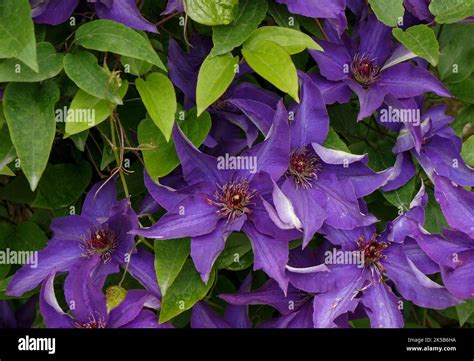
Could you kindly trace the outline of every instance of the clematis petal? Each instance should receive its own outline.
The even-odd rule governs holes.
[[[216,213],[217,208],[208,203],[207,195],[198,193],[187,198],[179,204],[171,211],[162,216],[154,225],[148,228],[142,228],[131,231],[137,235],[159,239],[172,239],[190,237],[196,237],[211,233],[216,227],[218,222],[221,217]]]
[[[93,223],[103,223],[109,216],[111,209],[116,203],[116,191],[114,179],[111,180],[95,184],[89,191],[86,196],[81,212],[81,216],[89,218]]]
[[[435,197],[440,206],[447,221],[454,228],[463,231],[471,237],[474,237],[474,193],[466,190],[454,183],[450,182],[447,178],[434,175],[435,193]]]
[[[146,290],[157,298],[161,298],[161,292],[159,288],[158,283],[156,276],[154,264],[154,255],[142,249],[138,249],[138,251],[131,255],[129,264],[128,265],[128,272],[138,281],[144,286]]]
[[[40,295],[40,311],[42,315],[45,322],[46,327],[53,328],[74,328],[74,322],[72,318],[61,309],[57,300],[54,290],[54,284],[55,272],[53,271],[46,279],[41,288]]]
[[[351,267],[351,282],[347,283],[344,287],[337,289],[331,290],[325,293],[318,294],[314,297],[313,312],[313,320],[315,328],[333,328],[337,327],[335,320],[340,316],[348,313],[349,312],[354,312],[360,300],[356,297],[367,281],[368,275],[366,268],[359,269],[356,267]]]
[[[33,19],[35,23],[42,24],[57,25],[62,23],[69,19],[80,0],[51,0],[44,4],[40,4],[40,6],[37,10],[33,5],[32,11]]]
[[[110,7],[97,1],[95,7],[98,16],[103,19],[107,19],[116,21],[134,29],[157,33],[156,26],[145,19],[141,14],[138,8],[135,0],[113,0]]]
[[[129,324],[139,317],[144,307],[149,305],[153,305],[153,308],[159,308],[160,302],[155,296],[143,290],[129,290],[124,300],[115,308],[111,310],[109,317],[109,321],[107,325],[108,328],[119,328]]]
[[[370,320],[372,328],[403,328],[404,321],[399,303],[399,298],[395,296],[388,286],[384,283],[378,283],[376,282],[368,288],[364,293],[362,297],[362,302],[366,308],[366,311]]]
[[[230,232],[226,229],[227,227],[226,220],[223,219],[218,222],[214,230],[210,233],[202,235],[197,237],[193,237],[191,241],[191,256],[196,267],[196,269],[201,275],[203,282],[207,283],[214,263],[219,255],[225,247],[225,242]]]
[[[417,305],[422,307],[426,307],[436,309],[443,309],[459,303],[458,299],[450,294],[447,289],[431,280],[418,269],[412,261],[407,258],[401,245],[393,244],[385,250],[386,259],[381,262],[388,276],[395,284],[397,289],[404,298],[411,301]]]
[[[245,224],[243,230],[247,235],[251,241],[254,254],[254,270],[262,269],[269,276],[277,281],[282,290],[286,293],[288,286],[288,279],[285,273],[285,267],[288,261],[289,246],[288,242],[279,240],[259,232],[251,224]]]
[[[410,63],[400,63],[389,68],[383,71],[382,72],[378,81],[378,84],[388,90],[388,92],[397,98],[408,98],[417,96],[429,92],[433,92],[439,96],[447,97],[451,97],[450,93],[440,81],[427,70],[419,66],[416,66]]]
[[[318,43],[324,50],[324,52],[310,50],[310,54],[317,63],[319,67],[321,75],[330,81],[340,81],[348,79],[348,73],[343,71],[351,64],[352,58],[347,49],[344,45],[319,40]]]
[[[207,304],[203,301],[202,301],[193,306],[190,323],[192,328],[197,328],[195,329],[204,328],[222,328],[226,329],[232,328],[232,326],[218,314]]]
[[[79,261],[82,255],[82,251],[78,243],[71,241],[56,241],[47,246],[46,248],[38,252],[38,260],[36,269],[33,264],[28,264],[19,269],[12,278],[7,288],[7,295],[19,297],[24,293],[33,289],[49,276],[53,271],[58,272],[62,272],[69,271],[74,264]]]
[[[301,103],[295,108],[296,113],[290,127],[291,139],[291,148],[295,149],[311,143],[318,143],[322,144],[326,138],[329,128],[329,118],[323,98],[318,86],[314,83],[310,77],[302,72],[299,72],[300,88],[300,95]]]

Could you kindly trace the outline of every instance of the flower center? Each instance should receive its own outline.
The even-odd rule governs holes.
[[[369,58],[366,54],[362,55],[356,54],[353,59],[351,66],[351,71],[353,79],[366,88],[376,82],[379,76],[380,71],[380,67],[376,64],[374,60]]]
[[[383,255],[384,250],[390,245],[388,243],[384,242],[377,241],[377,236],[375,233],[368,241],[362,236],[358,239],[357,244],[359,248],[359,252],[363,253],[364,257],[364,262],[365,266],[371,268],[373,272],[375,271],[379,277],[379,281],[381,281],[385,270],[383,266],[380,261],[386,259],[386,255]]]
[[[86,329],[104,329],[106,326],[106,322],[104,318],[100,315],[99,314],[97,318],[93,315],[91,315],[88,322],[80,322],[76,321],[73,325],[77,328]]]
[[[111,259],[111,257],[118,245],[117,235],[113,232],[109,230],[105,229],[97,229],[92,231],[88,238],[83,241],[81,247],[84,251],[84,256],[89,257],[96,255],[100,256],[104,263],[108,263]]]
[[[253,198],[255,197],[256,192],[255,190],[251,190],[248,181],[244,180],[245,181],[233,181],[227,182],[224,186],[220,186],[214,195],[214,200],[208,199],[209,204],[215,205],[219,208],[218,213],[228,218],[228,222],[232,222],[244,214],[251,214],[252,212],[251,207]]]
[[[289,167],[286,173],[288,177],[292,175],[296,186],[299,187],[308,188],[312,186],[311,182],[318,177],[318,173],[321,169],[320,158],[310,152],[307,147],[302,147],[294,150],[290,153],[290,160]]]

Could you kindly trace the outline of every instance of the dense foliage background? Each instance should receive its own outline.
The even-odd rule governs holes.
[[[474,323],[474,200],[471,188],[474,184],[474,58],[473,0],[349,0],[329,1],[275,0],[147,0],[74,1],[0,0],[0,251],[0,327],[160,327],[206,327],[345,327],[471,327]],[[335,268],[327,281],[322,271],[306,269],[322,263],[321,253],[331,242],[344,250],[356,245],[366,256],[365,266],[377,286],[349,279]],[[389,109],[420,110],[420,123],[380,119]],[[212,168],[210,158],[228,155],[255,162],[236,172],[233,165]],[[9,263],[21,252],[39,251],[36,268]],[[387,248],[395,255],[395,246],[405,251],[395,266]],[[341,240],[353,236],[351,247]]]

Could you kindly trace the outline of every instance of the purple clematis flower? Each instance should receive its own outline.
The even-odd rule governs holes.
[[[151,32],[157,32],[156,26],[145,19],[140,13],[135,0],[87,0],[88,3],[93,3],[98,16],[103,19],[113,20],[135,29]],[[30,0],[33,20],[37,23],[56,25],[63,23],[70,17],[77,6],[80,0]]]
[[[304,232],[304,245],[305,247],[324,223],[340,229],[350,229],[375,223],[377,219],[365,211],[365,207],[361,198],[371,193],[386,183],[391,175],[390,171],[375,173],[366,165],[368,160],[367,155],[356,155],[327,148],[322,145],[327,136],[329,128],[329,119],[321,93],[315,83],[305,73],[300,73],[301,104],[290,109],[294,115],[290,125],[290,160],[284,179],[278,183],[281,191],[275,186],[273,198],[276,210],[267,207],[272,218],[281,228],[302,228]]]
[[[129,199],[116,202],[115,182],[111,181],[104,185],[100,183],[93,186],[87,195],[83,206],[81,215],[75,215],[54,219],[51,226],[53,237],[48,243],[48,247],[38,252],[38,264],[36,269],[29,265],[25,265],[14,275],[7,288],[7,293],[12,296],[19,296],[37,286],[53,272],[75,272],[77,264],[81,264],[91,259],[97,259],[97,277],[105,279],[108,274],[119,272],[119,266],[125,267],[127,263],[130,274],[143,284],[149,291],[160,297],[160,293],[154,271],[153,255],[141,250],[131,254],[135,244],[133,235],[127,233],[138,226],[137,216],[131,207]]]
[[[190,323],[192,328],[251,328],[251,322],[248,313],[248,306],[244,305],[232,305],[228,306],[223,316],[216,313],[208,304],[202,301],[193,306]],[[239,289],[238,294],[242,294],[250,291],[252,279],[251,272],[243,282]]]
[[[386,230],[378,234],[373,226],[361,227],[350,230],[339,230],[326,225],[322,231],[331,243],[324,244],[320,251],[325,250],[323,258],[321,253],[316,264],[323,263],[329,268],[329,272],[321,272],[321,265],[314,267],[290,267],[290,282],[299,289],[315,294],[313,305],[313,319],[315,327],[338,327],[341,322],[346,322],[348,314],[356,312],[361,307],[371,320],[371,326],[376,328],[381,327],[396,328],[403,327],[403,318],[401,312],[403,303],[397,294],[421,307],[437,309],[443,309],[457,304],[461,301],[449,293],[447,289],[431,280],[425,275],[439,272],[440,266],[427,256],[416,242],[422,232],[420,226],[424,221],[424,210],[427,200],[423,185],[420,191],[410,205],[410,210],[387,225]],[[434,239],[426,231],[424,237]]]
[[[438,105],[425,112],[416,125],[411,122],[405,122],[401,124],[393,124],[381,122],[380,116],[378,121],[399,133],[393,152],[406,157],[406,152],[410,152],[417,160],[435,186],[435,196],[449,224],[454,228],[464,232],[472,237],[474,233],[474,198],[473,193],[464,189],[466,187],[474,186],[474,170],[465,163],[461,156],[462,140],[457,136],[449,125],[454,119],[445,115],[446,106]],[[416,110],[420,114],[421,104],[412,99],[399,100],[389,99],[390,110],[405,111],[405,115]],[[404,177],[402,181],[397,182],[400,187],[414,175],[410,172],[410,177]]]
[[[36,295],[30,298],[14,312],[8,300],[4,300],[0,301],[0,329],[7,328],[31,328],[33,324],[36,314],[36,306],[38,298]]]
[[[168,212],[149,229],[138,229],[133,232],[142,236],[159,239],[171,239],[191,237],[191,257],[203,280],[207,282],[214,262],[225,246],[225,241],[231,232],[240,231],[245,232],[251,241],[255,257],[254,269],[262,269],[285,290],[288,282],[285,272],[285,266],[288,260],[288,242],[299,237],[299,231],[284,231],[275,226],[265,210],[264,202],[271,202],[271,194],[274,182],[280,178],[287,169],[289,148],[287,113],[281,101],[276,111],[274,123],[265,141],[243,153],[231,161],[248,162],[237,167],[237,162],[233,167],[226,157],[216,158],[200,152],[182,133],[176,125],[173,134],[178,155],[180,159],[185,180],[188,186],[178,191],[156,184],[146,176],[146,184],[149,191],[158,203],[165,207]],[[249,168],[250,162],[254,164]]]
[[[43,283],[40,294],[40,311],[48,328],[85,328],[89,329],[108,328],[170,328],[168,324],[158,325],[157,315],[153,311],[144,308],[159,309],[161,305],[160,299],[145,290],[128,290],[125,298],[116,308],[108,309],[106,298],[102,291],[102,282],[96,283],[93,274],[97,268],[97,263],[101,261],[97,259],[90,259],[84,263],[75,265],[76,271],[70,273],[66,280],[64,287],[67,304],[70,305],[72,315],[63,311],[59,306],[54,289],[55,271],[51,273]]]
[[[336,258],[326,255],[325,262],[330,271],[325,273],[320,272],[311,274],[311,268],[294,269],[295,275],[290,277],[292,283],[305,291],[318,293],[314,300],[314,309],[313,320],[316,327],[335,327],[337,319],[349,312],[354,312],[358,305],[362,307],[369,317],[372,327],[403,327],[403,320],[401,309],[403,304],[397,294],[421,307],[437,309],[443,309],[457,304],[460,300],[449,293],[447,289],[425,276],[439,271],[439,265],[433,262],[422,250],[415,240],[419,232],[412,233],[407,224],[416,225],[424,222],[424,209],[427,199],[423,185],[410,206],[410,210],[396,219],[381,234],[377,234],[373,226],[357,228],[349,231],[343,231],[327,226],[322,230],[327,239],[337,247],[333,252],[344,252],[344,257],[348,254],[360,256],[357,262],[339,262]]]
[[[344,38],[338,42],[319,41],[325,52],[310,51],[317,64],[324,79],[322,86],[328,91],[323,92],[326,103],[337,102],[348,102],[352,90],[356,93],[360,102],[359,121],[369,116],[382,105],[386,97],[390,95],[397,99],[414,97],[431,91],[440,96],[450,96],[449,92],[440,81],[424,68],[408,62],[403,62],[403,55],[406,55],[406,49],[399,47],[395,49],[392,41],[391,28],[386,26],[377,20],[375,16],[371,15],[360,23],[351,39]]]
[[[234,82],[220,99],[208,108],[214,124],[210,134],[204,144],[210,148],[220,148],[235,154],[241,151],[247,146],[251,147],[258,135],[259,131],[266,135],[271,127],[277,104],[280,99],[277,95],[248,82],[239,82],[241,77],[251,71],[247,64],[243,64]],[[196,89],[199,70],[204,60],[211,50],[212,44],[209,38],[195,37],[192,41],[193,47],[189,53],[184,52],[176,41],[170,40],[168,63],[170,78],[175,85],[180,89],[184,96],[184,104],[187,109],[196,106]],[[242,131],[247,135],[246,140],[241,138]]]

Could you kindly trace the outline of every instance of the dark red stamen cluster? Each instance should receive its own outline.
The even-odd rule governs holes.
[[[307,147],[302,147],[294,150],[290,153],[290,160],[289,167],[286,174],[293,177],[296,186],[299,187],[308,188],[312,186],[312,181],[317,178],[318,173],[321,169],[320,158],[310,152]]]
[[[81,246],[84,251],[84,256],[89,257],[96,255],[100,256],[104,263],[108,263],[112,257],[113,251],[117,248],[118,244],[117,237],[115,233],[109,230],[105,229],[97,229],[92,231],[88,237],[84,240]]]
[[[244,180],[245,181],[233,181],[227,182],[224,186],[220,186],[214,195],[214,200],[208,199],[209,203],[218,207],[219,207],[218,213],[227,217],[229,222],[232,222],[244,214],[251,214],[252,212],[251,207],[253,198],[255,197],[256,192],[255,190],[251,190],[248,181]]]
[[[103,329],[106,327],[106,323],[105,319],[101,316],[99,315],[96,319],[96,317],[92,315],[89,320],[88,322],[80,322],[76,321],[74,324],[76,328],[89,329]]]
[[[353,79],[363,86],[367,87],[375,83],[379,77],[380,71],[380,67],[376,64],[374,60],[365,55],[356,54],[353,59],[351,66],[351,72]]]
[[[386,259],[386,255],[383,255],[384,250],[390,245],[385,242],[381,242],[377,240],[377,236],[375,233],[368,241],[364,237],[360,237],[357,242],[359,248],[359,252],[363,252],[365,266],[371,268],[373,272],[376,272],[380,281],[382,280],[383,274],[386,271],[381,263],[381,260]]]

